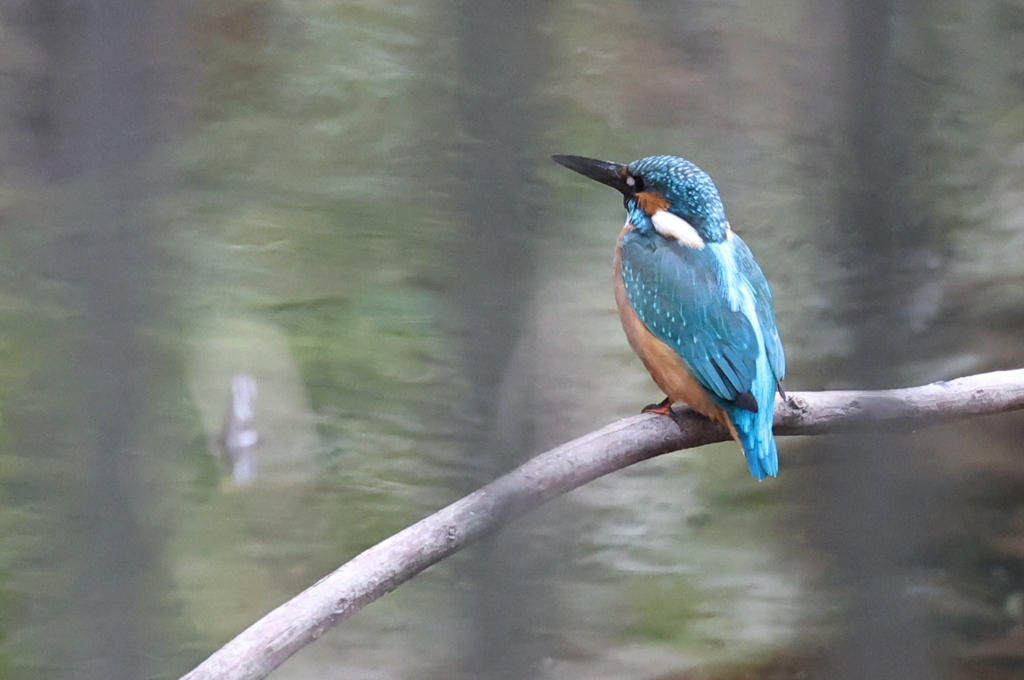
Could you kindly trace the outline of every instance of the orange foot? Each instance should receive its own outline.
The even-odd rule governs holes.
[[[642,409],[642,413],[653,413],[670,417],[679,427],[681,430],[685,429],[685,425],[678,414],[671,409],[672,403],[671,398],[667,398],[658,404],[650,404]]]
[[[642,413],[656,413],[656,414],[672,416],[673,414],[671,408],[672,402],[667,396],[663,401],[657,404],[649,404],[642,409]]]

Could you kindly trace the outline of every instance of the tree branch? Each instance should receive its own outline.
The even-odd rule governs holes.
[[[263,678],[301,648],[338,623],[432,565],[500,527],[502,523],[601,476],[664,453],[730,439],[725,428],[689,410],[682,411],[679,427],[670,419],[651,414],[637,415],[617,422],[540,455],[484,487],[368,549],[252,625],[185,676],[182,680],[252,680]],[[879,426],[904,428],[934,424],[974,416],[1024,409],[1024,369],[989,373],[912,388],[877,391],[802,392],[789,394],[788,402],[776,400],[775,431],[777,435],[825,434]]]

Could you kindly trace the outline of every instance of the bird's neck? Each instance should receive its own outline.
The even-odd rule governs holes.
[[[657,213],[650,215],[638,204],[627,206],[628,214],[628,222],[642,235],[648,237],[658,234],[668,237],[675,236],[685,245],[693,245],[685,241],[705,243],[718,243],[732,239],[732,233],[724,216],[715,215],[707,217],[697,215],[687,218],[672,210],[663,211],[659,218]],[[694,239],[678,238],[680,232],[693,233]]]

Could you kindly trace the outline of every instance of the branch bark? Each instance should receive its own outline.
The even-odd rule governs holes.
[[[664,453],[727,440],[729,436],[724,427],[686,409],[681,413],[681,427],[669,419],[649,413],[624,419],[539,455],[480,489],[368,549],[252,625],[185,676],[182,680],[254,680],[263,678],[300,649],[343,620],[432,565],[500,527],[502,523],[601,476]],[[1024,368],[978,375],[911,388],[875,391],[798,392],[776,402],[775,431],[777,435],[827,434],[871,427],[905,428],[925,426],[970,417],[1024,409]]]

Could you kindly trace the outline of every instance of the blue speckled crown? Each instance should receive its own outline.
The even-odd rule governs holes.
[[[670,211],[688,221],[706,240],[717,241],[724,238],[728,224],[717,188],[710,176],[695,164],[681,157],[670,155],[648,157],[634,161],[627,166],[629,172],[642,178],[646,189],[658,191],[669,201]]]

